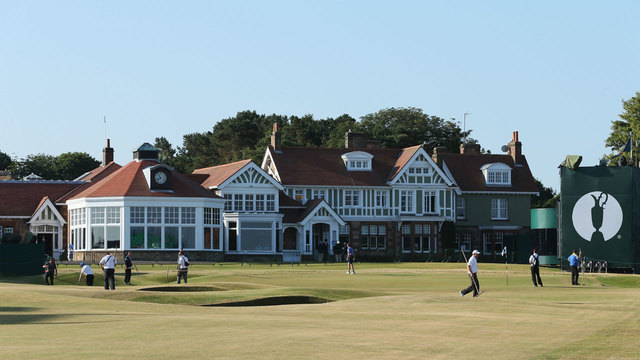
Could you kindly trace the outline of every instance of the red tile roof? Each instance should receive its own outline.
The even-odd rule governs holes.
[[[316,185],[347,186],[385,186],[389,175],[396,165],[396,161],[401,153],[401,149],[387,149],[383,148],[367,149],[325,148],[291,147],[283,146],[281,152],[276,152],[270,145],[268,149],[276,166],[283,185]],[[354,151],[363,151],[373,155],[372,164],[372,171],[348,171],[340,155]]]
[[[411,158],[422,146],[415,146],[411,147],[402,149],[400,155],[397,160],[395,165],[392,170],[392,172],[389,177],[389,181],[393,180],[394,178],[402,169],[408,162]]]
[[[462,191],[481,191],[486,192],[490,191],[511,192],[538,192],[538,190],[525,157],[521,156],[519,159],[520,166],[515,166],[513,159],[510,155],[494,154],[467,155],[445,153],[439,154],[440,158],[450,171],[455,181]],[[487,186],[480,168],[484,165],[492,163],[504,163],[512,168],[511,177],[511,186]]]
[[[142,170],[148,167],[159,164],[159,162],[151,160],[144,160],[142,161],[132,161],[91,186],[78,194],[69,199],[75,199],[87,197],[100,197],[121,196],[144,197],[190,197],[221,198],[174,169],[171,173],[171,181],[173,188],[173,192],[164,192],[150,191]]]
[[[193,171],[193,175],[207,175],[207,178],[200,183],[203,187],[208,188],[212,188],[217,187],[228,179],[251,162],[253,160],[249,159],[212,167],[197,169]]]
[[[105,166],[101,166],[96,168],[92,170],[86,175],[82,176],[79,180],[87,182],[77,187],[55,201],[56,204],[65,203],[69,199],[82,192],[114,172],[121,168],[121,166],[115,162],[111,162]]]
[[[65,194],[81,185],[83,182],[73,181],[0,181],[0,216],[11,216],[30,217],[40,205],[44,197],[48,197],[51,199],[57,199],[61,197]]]

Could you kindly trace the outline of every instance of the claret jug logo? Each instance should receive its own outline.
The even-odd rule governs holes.
[[[614,237],[620,229],[623,219],[623,213],[619,202],[611,195],[604,192],[596,191],[583,195],[575,204],[573,209],[572,218],[573,224],[576,231],[581,237],[588,241],[597,242],[602,242],[607,241]]]

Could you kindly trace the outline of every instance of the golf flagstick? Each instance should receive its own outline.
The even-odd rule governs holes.
[[[478,297],[481,293],[478,288],[478,286],[474,278],[473,279],[473,274],[468,274],[470,278],[472,283],[473,283],[477,294]],[[466,263],[468,267],[468,262],[466,256],[462,247],[461,246],[461,251],[465,260],[465,265]]]

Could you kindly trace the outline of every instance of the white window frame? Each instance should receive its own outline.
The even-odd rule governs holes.
[[[410,214],[415,213],[415,190],[400,190],[400,213]]]
[[[389,192],[385,190],[376,190],[376,207],[379,208],[386,208],[388,205],[388,196]]]
[[[456,197],[456,219],[466,219],[466,199],[462,197]]]
[[[423,214],[437,214],[438,212],[439,207],[438,200],[438,191],[429,191],[425,190],[424,192],[423,190]],[[430,200],[433,196],[433,209],[429,208],[431,207],[431,202]]]
[[[343,195],[343,202],[345,207],[348,208],[355,208],[360,206],[360,199],[361,197],[360,190],[344,190]]]
[[[322,198],[322,199],[326,199],[326,190],[322,189],[314,189],[312,193],[313,199]]]
[[[495,198],[491,200],[491,220],[508,220],[508,203],[507,199],[503,198]]]

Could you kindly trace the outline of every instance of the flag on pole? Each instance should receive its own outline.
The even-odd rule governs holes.
[[[616,155],[613,157],[614,159],[620,156],[625,152],[630,152],[632,148],[632,138],[630,137],[628,141],[626,143],[624,147],[620,152],[620,153]]]
[[[503,256],[503,257],[507,255],[507,247],[505,246],[502,250],[501,256]]]

